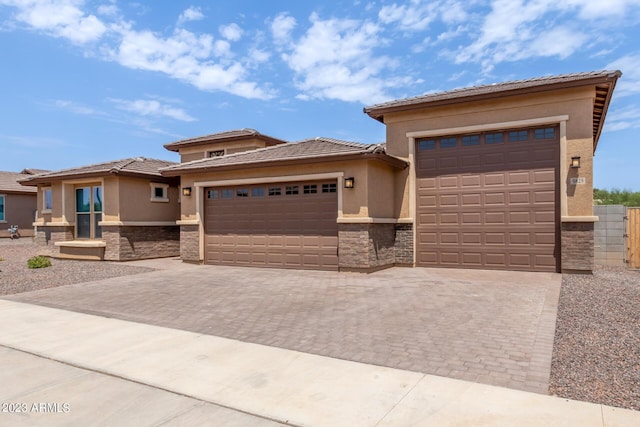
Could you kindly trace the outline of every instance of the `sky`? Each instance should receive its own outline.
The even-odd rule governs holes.
[[[24,168],[59,169],[136,156],[179,161],[177,154],[163,149],[164,144],[181,139],[247,127],[280,139],[295,141],[320,136],[365,143],[379,143],[385,140],[385,126],[362,113],[363,107],[381,102],[464,87],[559,74],[609,69],[622,71],[596,152],[594,187],[640,191],[640,25],[640,0],[398,0],[218,1],[0,0],[0,170],[18,171]]]

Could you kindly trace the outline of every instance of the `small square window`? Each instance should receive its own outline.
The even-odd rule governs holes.
[[[528,139],[528,132],[527,130],[523,130],[521,131],[513,131],[509,132],[509,142],[516,142],[527,141]]]
[[[282,194],[281,191],[281,187],[270,187],[268,191],[268,195],[271,196],[279,196]]]
[[[236,191],[236,197],[248,197],[249,195],[249,190],[245,188],[238,188]]]
[[[210,151],[207,153],[207,157],[221,157],[225,155],[225,151],[223,150],[213,150],[215,151]]]
[[[151,183],[151,202],[169,202],[168,195],[168,191],[169,185],[165,184],[155,183]]]
[[[336,193],[337,189],[337,187],[335,183],[330,183],[332,184],[322,184],[322,192],[325,193]]]
[[[234,192],[234,190],[232,189],[223,189],[221,195],[222,198],[224,199],[228,199],[233,198]]]
[[[457,139],[453,137],[449,138],[443,138],[439,140],[441,150],[443,148],[451,148],[456,147],[457,143]]]
[[[534,131],[534,135],[535,139],[550,139],[554,138],[555,134],[555,129],[552,127],[548,128],[544,128],[536,129]]]
[[[295,186],[286,186],[286,189],[285,194],[288,195],[295,195],[299,194],[299,188],[296,184]]]
[[[503,141],[503,134],[501,133],[487,133],[489,134],[485,134],[485,143],[488,144],[502,143]]]
[[[464,146],[468,146],[479,145],[480,141],[480,139],[479,135],[470,135],[466,136],[462,136],[462,145]]]
[[[217,199],[220,197],[219,190],[208,190],[207,193],[207,198],[210,199]]]
[[[253,187],[251,190],[251,196],[254,197],[262,197],[265,195],[265,191],[264,187]]]
[[[423,150],[432,150],[436,148],[436,141],[432,139],[428,140],[419,140],[418,145],[418,149],[422,151]]]
[[[313,184],[314,185],[304,185],[303,189],[303,193],[306,194],[313,194],[317,193],[317,185]]]

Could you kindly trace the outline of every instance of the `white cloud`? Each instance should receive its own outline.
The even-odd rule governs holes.
[[[231,24],[219,27],[220,34],[227,40],[232,41],[239,41],[243,34],[243,30],[235,23],[231,23]]]
[[[104,23],[94,15],[85,13],[80,8],[85,5],[83,0],[0,0],[0,4],[14,7],[19,10],[15,16],[16,20],[25,24],[36,30],[42,31],[55,37],[64,38],[76,44],[82,44],[98,40],[103,36],[107,29]]]
[[[298,41],[291,44],[290,50],[282,56],[289,66],[296,74],[296,87],[304,92],[297,97],[301,99],[326,98],[354,102],[373,103],[388,99],[385,89],[398,85],[400,81],[390,78],[383,78],[380,73],[396,64],[393,60],[384,56],[376,57],[374,50],[383,43],[380,27],[370,22],[345,19],[335,19],[321,20],[314,14],[310,17],[312,25]]]
[[[112,4],[108,5],[102,5],[98,6],[97,12],[102,15],[107,16],[117,16],[119,12],[119,8],[115,4]]]
[[[195,7],[191,6],[179,15],[177,23],[179,26],[187,22],[200,20],[204,18],[205,16],[199,7]]]
[[[619,110],[609,111],[607,117],[607,121],[605,125],[605,131],[611,132],[629,129],[635,129],[640,128],[640,108],[634,105],[631,105]]]
[[[495,65],[501,62],[521,60],[534,57],[557,57],[561,59],[567,58],[593,42],[602,43],[602,28],[613,25],[620,25],[619,21],[603,19],[623,16],[631,12],[633,8],[640,5],[640,0],[616,0],[608,1],[582,0],[569,0],[565,1],[547,0],[526,1],[522,0],[494,0],[491,4],[491,11],[483,17],[479,34],[471,43],[458,49],[455,55],[455,63],[473,62],[482,64],[485,73],[491,71]]]
[[[468,15],[462,3],[456,0],[427,1],[413,0],[405,4],[399,5],[395,3],[387,6],[383,6],[378,13],[378,17],[381,23],[386,24],[397,23],[402,31],[422,31],[427,29],[431,23],[438,19],[448,24],[453,24],[465,21]]]
[[[66,100],[55,100],[53,103],[57,108],[64,109],[72,112],[76,114],[85,115],[102,115],[104,114],[92,108],[82,105],[76,103],[72,101]]]
[[[271,25],[271,29],[272,35],[274,39],[277,44],[287,44],[290,40],[292,30],[296,27],[297,24],[296,19],[286,14],[279,14],[273,21]]]
[[[190,116],[187,112],[182,109],[174,107],[170,105],[164,104],[157,100],[153,99],[138,99],[134,100],[112,99],[108,99],[117,106],[116,107],[125,111],[132,112],[141,116],[162,117],[168,117],[176,120],[190,122],[197,120]]]
[[[616,96],[625,96],[637,94],[640,94],[640,52],[635,52],[624,56],[614,61],[606,66],[606,69],[613,70],[621,70],[623,74],[617,83],[616,92]]]

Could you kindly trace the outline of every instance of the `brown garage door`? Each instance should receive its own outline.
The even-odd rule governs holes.
[[[301,182],[210,188],[205,189],[205,262],[209,264],[337,270],[337,189],[335,181]]]
[[[417,208],[417,265],[426,266],[540,271],[557,271],[559,252],[559,196],[557,177],[559,157],[558,127],[544,127],[438,138],[421,139],[416,142]]]

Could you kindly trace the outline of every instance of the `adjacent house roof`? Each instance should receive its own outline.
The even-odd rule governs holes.
[[[27,178],[31,175],[21,173],[11,172],[0,172],[0,193],[6,194],[11,193],[23,193],[21,194],[29,193],[29,194],[38,192],[36,188],[30,188],[22,186],[18,181]]]
[[[292,143],[281,144],[269,147],[219,157],[207,158],[179,164],[162,169],[162,174],[166,176],[175,176],[186,173],[192,173],[215,170],[237,169],[241,168],[261,166],[281,165],[299,163],[315,163],[320,162],[352,159],[373,158],[387,162],[397,167],[403,168],[407,165],[404,161],[386,154],[384,144],[375,144],[369,145],[326,138],[315,138]]]
[[[286,143],[286,141],[262,134],[254,129],[243,128],[245,129],[227,131],[181,140],[164,145],[165,148],[171,151],[177,152],[181,148],[189,146],[194,146],[207,144],[213,142],[228,142],[232,141],[245,140],[249,138],[255,138],[264,141],[268,147],[269,146]]]
[[[49,170],[32,168],[25,168],[19,173],[24,174],[31,175],[35,175],[47,172],[51,172]]]
[[[383,122],[386,114],[398,112],[487,99],[576,87],[593,85],[596,89],[596,97],[593,112],[593,124],[594,150],[600,135],[606,114],[617,79],[623,74],[618,70],[613,71],[605,70],[543,77],[463,88],[386,102],[364,108],[364,112],[376,120]]]
[[[127,176],[149,178],[163,178],[158,169],[177,164],[175,162],[153,159],[142,157],[135,157],[90,165],[55,171],[42,173],[37,175],[27,175],[20,181],[22,185],[34,185],[48,183],[52,181],[56,181],[68,179],[75,179],[101,177],[112,175]]]

